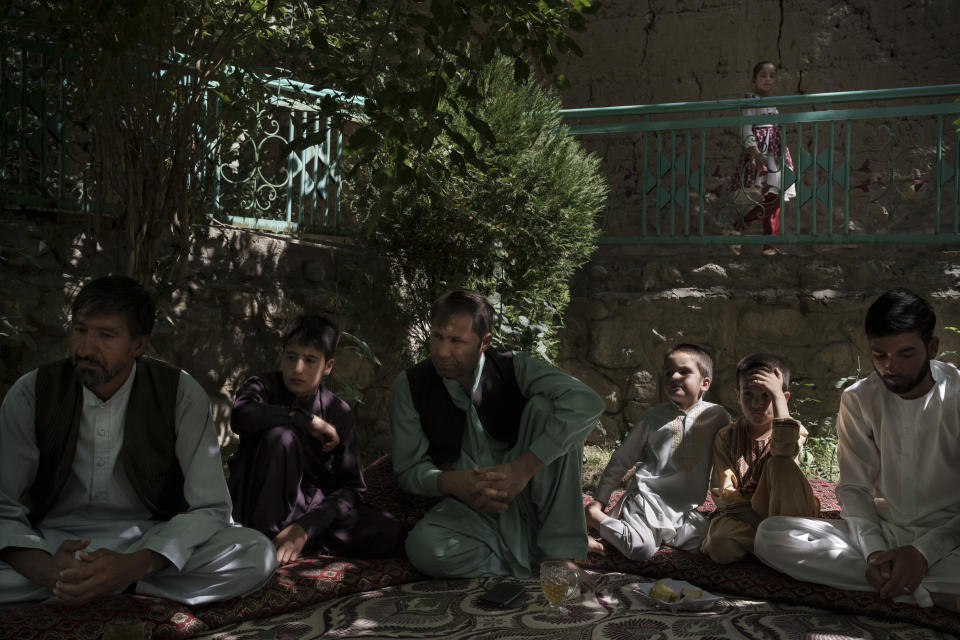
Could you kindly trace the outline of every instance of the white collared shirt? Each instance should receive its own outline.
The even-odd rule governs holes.
[[[181,370],[176,399],[175,426],[177,437],[175,452],[185,476],[184,495],[189,509],[167,521],[154,521],[148,509],[141,503],[123,469],[120,453],[130,391],[137,368],[135,364],[130,376],[112,397],[104,402],[84,387],[77,447],[69,477],[54,506],[37,528],[31,527],[19,498],[32,484],[39,462],[34,419],[36,370],[24,375],[12,386],[0,408],[0,549],[9,546],[44,549],[53,555],[62,540],[91,538],[90,549],[106,548],[123,553],[146,548],[161,554],[180,570],[194,549],[221,528],[232,525],[232,506],[224,478],[220,450],[206,392],[187,374]]]
[[[842,395],[837,425],[839,438],[838,459],[840,474],[837,491],[844,519],[850,523],[864,557],[875,551],[888,549],[893,539],[895,546],[911,544],[921,551],[931,565],[960,545],[960,371],[946,363],[930,361],[934,385],[926,395],[915,399],[904,399],[889,390],[875,373],[849,387]]]

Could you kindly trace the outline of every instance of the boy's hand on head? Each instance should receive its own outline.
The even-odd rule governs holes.
[[[339,435],[333,425],[325,421],[318,416],[314,415],[308,430],[311,436],[321,441],[323,450],[328,452],[335,448],[340,442]]]
[[[787,403],[787,396],[783,390],[783,377],[782,372],[776,368],[773,372],[758,370],[753,372],[749,376],[748,382],[762,387],[771,397],[773,406],[774,418],[776,419],[789,417],[789,411]]]

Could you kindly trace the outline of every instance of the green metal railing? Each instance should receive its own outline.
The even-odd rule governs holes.
[[[307,231],[339,235],[349,234],[353,228],[341,214],[340,199],[343,134],[312,106],[326,96],[335,95],[340,99],[349,99],[329,90],[316,90],[310,86],[288,79],[281,79],[269,83],[277,89],[276,99],[269,105],[259,107],[256,129],[243,131],[218,161],[217,169],[219,178],[215,208],[233,224],[282,232]],[[307,145],[295,143],[308,137],[322,142]],[[267,168],[282,166],[285,154],[286,167],[270,172]],[[286,151],[292,143],[297,150]]]
[[[744,230],[744,219],[764,201],[746,187],[738,167],[743,151],[743,126],[768,123],[778,127],[785,147],[775,160],[782,169],[778,202],[781,212],[777,244],[810,243],[955,242],[960,240],[960,137],[955,120],[960,112],[960,85],[939,86],[763,98],[739,98],[701,102],[561,110],[570,134],[600,155],[612,184],[602,244],[773,244],[771,237],[762,235],[761,223]],[[749,115],[746,110],[773,106],[782,112],[775,115]],[[787,148],[792,156],[793,170],[786,166]]]
[[[743,150],[743,126],[772,123],[786,143],[776,162],[781,171],[779,244],[808,243],[955,242],[960,240],[960,138],[954,121],[960,113],[960,84],[939,86],[763,98],[739,98],[700,102],[562,110],[569,132],[601,157],[612,185],[602,243],[635,244],[768,244],[772,238],[761,234],[760,224],[744,230],[744,218],[757,209],[759,194],[745,188],[738,166]],[[313,107],[328,93],[288,80],[277,80],[273,97],[261,106],[254,123],[230,140],[209,140],[210,156],[214,187],[208,214],[237,224],[283,232],[352,233],[353,225],[340,209],[342,134]],[[6,43],[0,47],[0,206],[90,211],[91,180],[97,180],[82,124],[71,119],[70,74],[62,58],[50,47]],[[220,101],[212,92],[206,109],[209,117],[219,118]],[[748,109],[778,107],[778,115],[749,115]],[[793,170],[786,166],[786,149],[793,156]]]
[[[212,169],[213,193],[209,214],[239,225],[286,232],[306,231],[330,234],[348,234],[352,228],[341,216],[340,206],[342,134],[312,106],[329,93],[286,79],[269,82],[276,92],[269,101],[259,106],[255,121],[232,140],[207,141],[205,147],[224,150],[207,158]],[[86,212],[91,210],[93,190],[89,138],[82,124],[72,120],[69,65],[54,48],[40,44],[7,43],[0,47],[0,209],[22,207]],[[206,104],[207,116],[219,120],[221,100],[211,92]],[[106,197],[107,210],[118,199]],[[208,167],[198,168],[198,175],[206,175]],[[183,82],[192,81],[186,73]],[[303,143],[309,135],[311,144]]]

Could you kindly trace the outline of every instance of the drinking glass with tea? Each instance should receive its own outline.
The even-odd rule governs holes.
[[[540,580],[542,589],[549,604],[548,611],[555,615],[567,615],[570,611],[562,606],[563,602],[575,594],[579,584],[579,571],[569,566],[565,561],[551,560],[540,563]]]

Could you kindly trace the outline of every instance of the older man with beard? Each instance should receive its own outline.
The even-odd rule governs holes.
[[[110,276],[94,280],[81,289],[72,305],[70,359],[46,364],[20,378],[8,392],[0,409],[0,604],[53,598],[69,605],[80,605],[101,596],[125,591],[195,604],[238,596],[262,586],[277,565],[272,544],[261,533],[235,525],[207,395],[197,382],[180,369],[143,356],[154,321],[155,303],[138,282],[126,277]]]
[[[884,598],[926,606],[937,605],[955,611],[960,610],[960,455],[960,372],[953,366],[935,360],[940,342],[933,334],[937,317],[928,301],[903,288],[881,294],[868,311],[864,325],[876,372],[843,391],[837,424],[840,477],[836,493],[842,507],[842,521],[781,517],[767,519],[758,528],[754,553],[765,563],[795,578],[851,590],[877,591]]]

